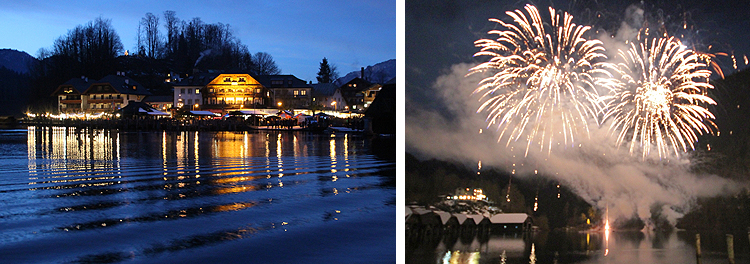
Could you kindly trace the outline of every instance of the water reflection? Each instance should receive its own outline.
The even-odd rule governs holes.
[[[683,231],[663,232],[630,231],[612,232],[571,232],[559,231],[524,234],[484,234],[476,231],[460,232],[416,233],[411,234],[407,232],[407,246],[406,257],[407,263],[560,263],[695,263],[694,232]],[[725,236],[723,232],[706,232],[701,233],[702,240],[707,241],[702,248],[703,252],[702,263],[724,263],[727,259]],[[737,264],[750,258],[750,244],[747,239],[738,237],[748,235],[741,232],[735,235],[735,253]]]
[[[244,132],[125,132],[92,129],[30,127],[20,136],[26,136],[16,154],[22,158],[18,163],[22,168],[4,169],[4,184],[0,186],[0,202],[7,206],[0,213],[0,225],[6,226],[0,239],[0,252],[10,245],[21,248],[39,245],[57,245],[46,252],[15,256],[7,261],[20,263],[41,262],[84,262],[88,260],[116,261],[161,254],[252,237],[256,232],[293,231],[298,227],[323,226],[314,231],[324,243],[305,247],[341,247],[343,240],[332,239],[350,235],[352,231],[331,233],[331,227],[387,217],[390,222],[395,214],[395,162],[370,155],[367,139],[346,134],[326,136],[305,133],[252,131]],[[390,242],[395,232],[375,236],[386,236]],[[357,232],[367,229],[357,226]]]

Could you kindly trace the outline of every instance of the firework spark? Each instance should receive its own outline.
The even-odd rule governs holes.
[[[711,120],[716,118],[706,107],[710,104],[717,104],[714,100],[707,96],[707,91],[714,87],[707,82],[712,72],[707,67],[704,56],[682,45],[680,41],[672,37],[650,38],[646,37],[637,43],[631,43],[629,51],[620,51],[619,55],[623,61],[616,67],[621,75],[621,84],[612,87],[611,94],[602,98],[606,103],[603,120],[612,119],[610,131],[617,134],[616,145],[629,144],[630,153],[640,150],[644,159],[649,154],[653,145],[656,149],[660,158],[672,152],[678,156],[681,149],[684,153],[688,148],[695,149],[694,144],[698,139],[697,134],[710,133],[717,127]]]
[[[497,39],[479,39],[474,44],[482,49],[475,56],[490,56],[489,61],[482,63],[471,69],[469,74],[492,71],[493,75],[482,80],[473,94],[480,94],[482,103],[476,113],[487,112],[487,128],[496,124],[500,132],[498,143],[508,134],[506,145],[515,140],[526,140],[526,156],[532,144],[538,144],[541,152],[546,146],[550,151],[554,145],[552,138],[561,136],[565,145],[573,143],[576,135],[583,131],[588,135],[588,120],[595,119],[602,105],[595,87],[611,85],[612,79],[607,68],[614,65],[605,62],[604,47],[600,40],[588,40],[583,36],[591,27],[576,25],[570,21],[574,18],[567,13],[559,14],[553,8],[549,8],[551,23],[543,21],[536,6],[526,5],[525,9],[529,16],[520,10],[505,12],[516,23],[506,23],[498,19],[489,20],[498,23],[508,30],[492,30],[487,33],[499,35]]]

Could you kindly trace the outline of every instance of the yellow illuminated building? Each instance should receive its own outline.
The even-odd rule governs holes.
[[[255,79],[248,74],[220,74],[200,90],[203,97],[203,109],[223,109],[261,108],[265,107],[268,102],[269,94],[268,90]]]

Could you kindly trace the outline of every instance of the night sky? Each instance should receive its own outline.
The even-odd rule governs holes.
[[[692,42],[699,51],[735,53],[739,70],[748,67],[744,64],[743,55],[750,55],[750,1],[722,1],[718,3],[711,1],[627,1],[605,0],[561,1],[485,1],[415,0],[406,2],[405,18],[406,46],[405,50],[407,98],[406,113],[410,113],[410,108],[440,108],[432,98],[432,86],[438,76],[444,74],[453,65],[461,62],[478,64],[487,58],[472,58],[473,54],[479,50],[472,44],[476,40],[488,37],[487,31],[500,27],[498,23],[488,22],[488,18],[509,19],[505,12],[523,8],[528,3],[536,5],[545,18],[548,5],[570,13],[574,16],[573,23],[592,26],[592,31],[601,30],[615,34],[625,20],[628,7],[632,5],[644,10],[644,18],[652,26],[660,21],[664,21],[664,26],[670,34],[687,36],[681,40],[689,46]],[[727,57],[719,57],[721,65],[727,75],[733,72],[731,59]],[[687,24],[688,29],[682,29],[683,21]],[[706,50],[710,44],[712,50]]]
[[[396,58],[396,1],[233,1],[229,0],[211,1],[175,0],[163,1],[96,1],[92,0],[76,1],[52,1],[31,0],[27,1],[0,1],[0,47],[24,51],[35,57],[39,48],[51,48],[55,39],[77,26],[87,23],[100,16],[111,21],[126,50],[134,50],[138,22],[148,11],[160,17],[160,30],[163,30],[163,12],[167,10],[175,11],[178,18],[186,22],[199,16],[205,24],[221,23],[230,25],[235,36],[253,52],[266,52],[272,55],[283,74],[293,74],[304,80],[314,80],[323,57],[336,66],[342,76],[349,72],[390,59]]]

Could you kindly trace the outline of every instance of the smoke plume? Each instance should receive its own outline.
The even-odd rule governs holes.
[[[481,161],[483,166],[515,171],[516,178],[538,174],[557,180],[571,189],[590,204],[603,210],[608,207],[610,217],[629,218],[635,216],[648,220],[652,206],[661,207],[661,215],[666,217],[672,224],[695,205],[696,198],[737,191],[739,185],[715,175],[702,175],[691,172],[691,162],[688,155],[658,159],[642,159],[640,155],[631,155],[628,149],[615,147],[614,138],[609,134],[607,122],[599,127],[594,119],[590,121],[589,134],[577,137],[575,142],[554,147],[550,150],[531,147],[525,157],[527,144],[524,140],[512,141],[506,146],[507,139],[498,142],[497,125],[487,126],[485,113],[475,113],[479,106],[479,97],[471,95],[482,77],[477,74],[466,76],[473,64],[455,64],[449,72],[437,78],[432,88],[434,97],[442,107],[439,111],[407,107],[406,122],[406,145],[407,151],[426,157],[455,161],[470,165]],[[407,98],[406,105],[417,104],[417,98]]]

